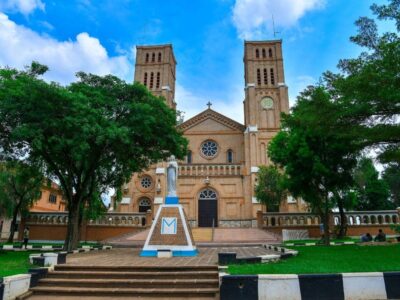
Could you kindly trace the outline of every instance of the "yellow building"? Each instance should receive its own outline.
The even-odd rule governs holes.
[[[281,39],[272,41],[246,41],[244,45],[245,92],[244,107],[244,124],[239,123],[211,109],[210,102],[207,109],[178,126],[189,141],[189,150],[185,161],[179,162],[178,183],[178,195],[192,226],[207,227],[215,226],[228,227],[248,227],[256,225],[256,212],[263,209],[255,198],[254,189],[259,165],[268,165],[270,162],[266,152],[268,143],[280,129],[280,113],[289,111],[288,88],[285,83]],[[169,106],[176,109],[174,98],[176,72],[176,62],[171,45],[137,46],[135,80],[144,84],[156,95],[164,96]],[[148,170],[133,175],[130,181],[123,188],[124,195],[122,201],[118,204],[117,211],[124,212],[143,212],[151,209],[154,213],[163,202],[166,194],[166,163],[159,163]],[[290,198],[281,205],[281,211],[301,211],[304,205]]]

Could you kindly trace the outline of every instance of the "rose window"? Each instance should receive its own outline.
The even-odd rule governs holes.
[[[201,146],[201,149],[202,153],[206,158],[210,158],[214,157],[217,153],[218,149],[218,146],[216,142],[208,140],[209,141],[205,141]]]
[[[146,176],[147,177],[143,177],[141,180],[141,186],[146,189],[150,188],[152,184],[152,179],[150,177]]]

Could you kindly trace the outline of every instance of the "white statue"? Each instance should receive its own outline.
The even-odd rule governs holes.
[[[172,156],[168,159],[167,174],[167,197],[177,197],[176,188],[177,181],[178,177],[178,165],[174,156]]]

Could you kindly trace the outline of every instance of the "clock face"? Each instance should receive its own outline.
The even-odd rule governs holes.
[[[273,103],[274,105],[273,99],[269,97],[266,97],[261,100],[261,104],[264,109],[269,109],[273,108]]]

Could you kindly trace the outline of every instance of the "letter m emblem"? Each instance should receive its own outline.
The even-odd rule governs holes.
[[[161,234],[176,234],[177,232],[177,218],[175,217],[163,217],[162,219],[161,230]]]

